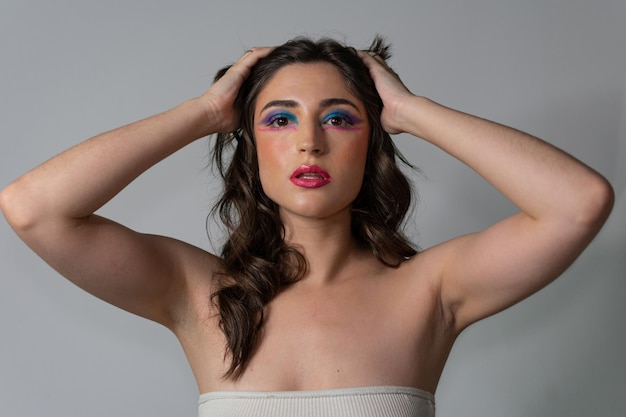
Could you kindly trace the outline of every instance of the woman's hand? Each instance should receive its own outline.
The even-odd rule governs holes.
[[[199,98],[203,103],[206,109],[209,124],[213,133],[225,133],[234,131],[238,128],[239,120],[239,115],[234,107],[234,103],[241,86],[250,73],[252,69],[260,59],[266,56],[274,48],[268,47],[251,48],[234,64],[229,68],[223,76],[212,85],[208,91]]]
[[[408,119],[406,113],[406,103],[410,98],[415,97],[406,87],[402,82],[399,77],[379,56],[363,51],[358,51],[359,55],[367,67],[374,82],[377,90],[383,102],[383,110],[381,114],[381,122],[384,129],[391,134],[396,134],[408,131]]]

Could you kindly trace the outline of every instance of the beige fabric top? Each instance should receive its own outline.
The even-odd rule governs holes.
[[[199,417],[339,417],[434,417],[435,413],[434,397],[431,393],[414,388],[389,386],[307,391],[258,392],[225,391],[202,394],[199,399]]]

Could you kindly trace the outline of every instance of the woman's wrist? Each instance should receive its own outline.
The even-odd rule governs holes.
[[[183,114],[185,126],[188,130],[189,135],[192,141],[219,132],[219,117],[200,97],[187,100],[172,110],[179,111]]]
[[[397,108],[397,118],[400,126],[400,130],[420,138],[424,138],[427,130],[428,117],[426,116],[429,110],[429,107],[436,103],[422,96],[411,95],[404,100]]]

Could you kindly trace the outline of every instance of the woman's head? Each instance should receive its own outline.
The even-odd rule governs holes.
[[[224,270],[222,285],[213,295],[220,312],[220,323],[226,337],[232,364],[225,376],[235,378],[240,376],[256,345],[263,321],[263,308],[281,288],[300,279],[308,269],[302,253],[284,241],[285,233],[278,205],[266,195],[261,184],[255,134],[255,111],[260,94],[281,69],[290,66],[327,63],[337,69],[349,90],[364,110],[369,133],[362,184],[350,207],[352,235],[363,245],[370,248],[377,259],[389,266],[396,267],[416,252],[399,229],[411,203],[411,186],[397,165],[397,158],[408,164],[395,147],[389,135],[381,126],[380,117],[383,105],[368,70],[355,49],[328,39],[318,41],[302,38],[296,38],[278,47],[257,63],[243,84],[236,100],[236,106],[240,113],[240,128],[234,132],[216,135],[214,159],[225,183],[223,195],[214,208],[227,228],[228,236],[222,251]],[[389,57],[388,47],[377,37],[368,50],[384,59]],[[223,68],[215,78],[221,77],[228,68]]]
[[[290,239],[295,231],[289,227],[293,218],[338,219],[350,220],[350,208],[361,188],[365,167],[370,131],[365,108],[361,100],[350,91],[344,77],[334,65],[326,62],[313,63],[287,65],[278,70],[258,95],[254,118],[254,132],[260,178],[264,193],[279,206],[280,213]]]
[[[380,117],[383,105],[367,69],[355,49],[330,39],[315,41],[305,38],[295,38],[276,48],[257,63],[240,89],[236,102],[241,116],[240,128],[231,134],[219,135],[216,145],[216,161],[228,185],[229,179],[238,182],[252,203],[258,203],[258,207],[250,207],[244,211],[248,217],[257,209],[278,213],[278,207],[263,191],[259,176],[256,144],[254,134],[254,115],[259,95],[281,68],[297,64],[329,63],[341,73],[349,90],[365,107],[370,134],[362,188],[353,203],[353,232],[358,239],[367,244],[376,235],[382,239],[386,234],[366,225],[374,221],[384,229],[397,230],[410,206],[411,192],[409,183],[396,164],[397,158],[407,163],[395,147],[389,135],[381,126]],[[398,265],[407,256],[411,256],[414,252],[403,250],[400,257],[393,254],[399,248],[394,248],[389,253],[383,248],[376,248],[369,245],[385,264]],[[377,36],[368,50],[384,59],[389,58],[389,47]],[[223,164],[223,153],[230,144],[236,146],[228,169]],[[233,214],[220,209],[223,218]],[[240,219],[244,212],[235,214]],[[225,72],[226,68],[218,74],[218,78]],[[232,215],[226,224],[233,220]]]

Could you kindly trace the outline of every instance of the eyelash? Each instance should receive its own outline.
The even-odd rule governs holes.
[[[298,120],[293,115],[286,113],[277,113],[271,115],[265,120],[265,124],[269,127],[276,128],[286,127],[289,122],[295,122]],[[275,123],[280,120],[286,121],[287,123],[282,125],[276,125]]]
[[[347,113],[341,112],[333,112],[325,117],[322,122],[322,124],[329,124],[327,123],[334,119],[338,119],[341,121],[341,125],[332,124],[331,122],[330,126],[353,126],[355,122],[352,116]]]
[[[324,117],[321,124],[330,127],[352,127],[355,123],[355,119],[348,113],[339,111],[335,111]],[[279,112],[268,116],[265,120],[264,123],[268,128],[277,129],[283,128],[288,126],[292,123],[297,125],[297,118],[293,115],[289,113]],[[332,122],[333,120],[339,120],[339,125]],[[278,123],[284,123],[282,124],[276,124]]]

